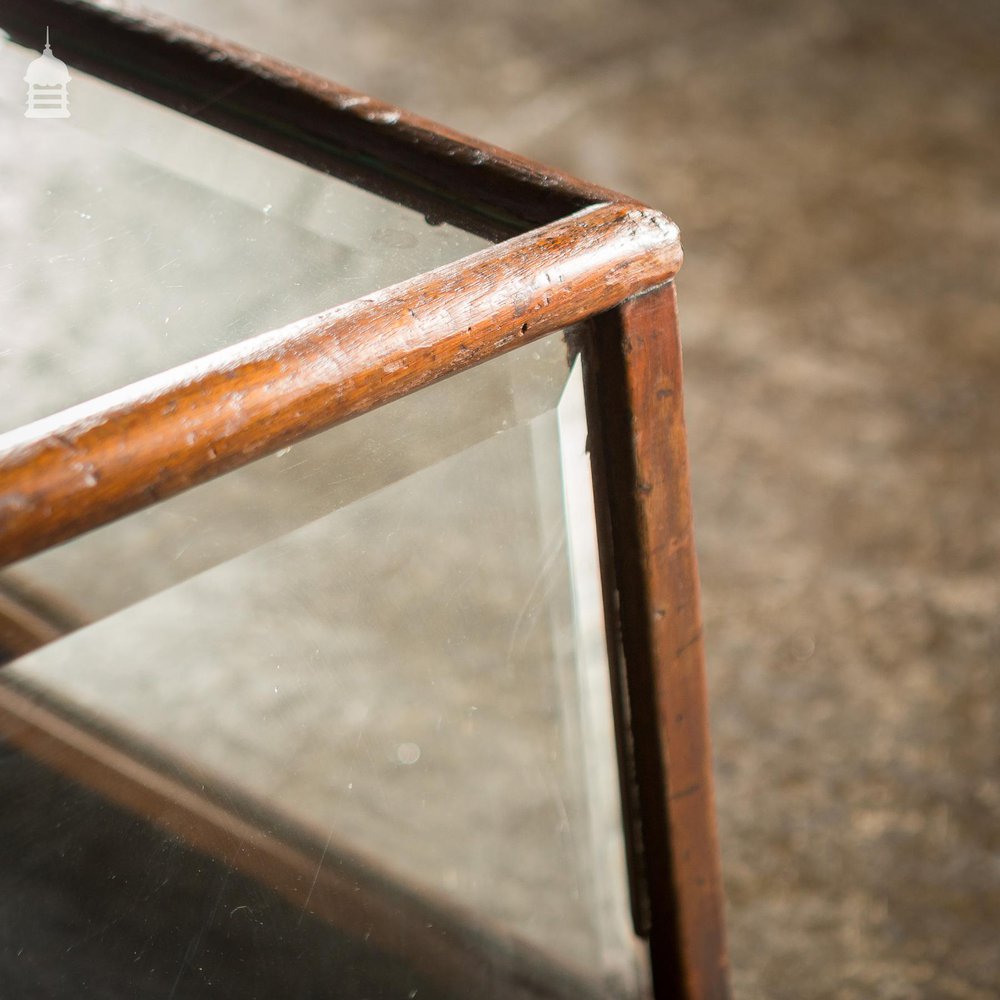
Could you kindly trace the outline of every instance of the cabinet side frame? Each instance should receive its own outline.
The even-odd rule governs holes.
[[[54,27],[70,63],[128,89],[428,214],[493,238],[527,234],[476,257],[149,380],[0,439],[0,564],[24,557],[211,478],[317,431],[565,325],[594,318],[584,339],[588,408],[612,661],[618,680],[617,709],[637,927],[650,941],[657,998],[720,1000],[728,995],[696,565],[693,543],[673,275],[680,261],[675,231],[662,217],[624,197],[474,140],[378,101],[164,18],[133,15],[81,0],[0,0],[0,23],[16,41],[35,45],[47,22]],[[232,409],[266,384],[282,386],[283,399],[234,422]],[[482,290],[491,281],[512,291],[508,302]],[[198,446],[179,446],[191,431],[193,419]],[[346,368],[329,367],[331,347]],[[572,266],[569,280],[550,265]],[[401,375],[384,379],[387,363]]]
[[[635,920],[649,935],[656,997],[690,1000],[726,1000],[729,990],[723,914],[724,900],[717,839],[699,587],[694,542],[675,287],[672,281],[625,301],[594,320],[584,347],[586,395],[607,621],[618,627],[609,629],[609,655],[615,687],[623,797],[629,829]]]

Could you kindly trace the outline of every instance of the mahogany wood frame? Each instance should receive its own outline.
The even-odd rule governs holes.
[[[637,930],[649,938],[656,997],[723,1000],[728,991],[696,567],[693,540],[673,278],[682,262],[677,227],[656,211],[290,67],[159,17],[122,14],[79,0],[0,0],[0,26],[16,41],[34,47],[48,23],[59,35],[61,56],[75,67],[443,220],[504,242],[458,262],[145,380],[0,437],[0,566],[10,564],[560,328],[575,325],[583,353],[610,649],[614,674],[619,748]]]

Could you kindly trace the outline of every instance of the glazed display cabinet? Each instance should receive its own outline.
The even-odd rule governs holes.
[[[5,997],[623,998],[726,998],[727,980],[674,284],[682,256],[676,227],[659,212],[181,24],[75,0],[0,0],[2,150],[0,538],[0,993]]]

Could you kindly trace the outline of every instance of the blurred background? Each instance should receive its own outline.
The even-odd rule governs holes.
[[[1000,518],[995,497],[1000,480],[1000,260],[1000,6],[987,0],[935,3],[792,2],[671,4],[444,0],[264,3],[259,0],[162,0],[156,8],[508,148],[635,196],[666,212],[681,225],[687,260],[678,280],[733,982],[738,998],[942,998],[992,1000],[1000,990],[1000,670]]]

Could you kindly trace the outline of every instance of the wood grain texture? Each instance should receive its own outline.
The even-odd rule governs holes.
[[[210,356],[0,437],[0,566],[165,498],[545,334],[604,312],[584,341],[601,545],[612,659],[620,674],[616,702],[636,923],[650,938],[656,996],[720,1000],[728,995],[695,558],[693,547],[674,292],[669,282],[681,261],[676,229],[661,216],[618,195],[482,143],[317,77],[156,16],[134,16],[78,0],[0,0],[0,24],[17,42],[37,48],[47,23],[58,34],[60,55],[72,66],[445,221],[495,239],[532,231],[482,254]],[[119,777],[107,778],[106,795],[115,796]]]
[[[656,996],[691,1000],[724,1000],[729,996],[723,921],[723,896],[716,830],[698,580],[693,534],[674,285],[670,283],[626,302],[595,322],[596,332],[585,344],[591,438],[609,622],[618,622],[617,635],[609,642],[614,660],[621,654],[618,709],[619,751],[623,756],[624,799],[632,847],[633,882],[649,889],[647,899],[638,899],[637,917],[649,934]]]
[[[612,205],[597,207],[406,282],[224,350],[0,436],[0,565],[7,564],[181,491],[609,307],[648,285],[671,278],[681,262],[676,226],[650,209]]]
[[[0,666],[63,636],[66,630],[28,601],[20,599],[20,595],[0,586]]]
[[[451,130],[323,78],[153,13],[132,14],[80,0],[0,0],[0,26],[18,43],[38,50],[49,25],[60,57],[73,67],[425,213],[431,220],[450,222],[492,239],[502,239],[557,220],[589,205],[627,198]]]

